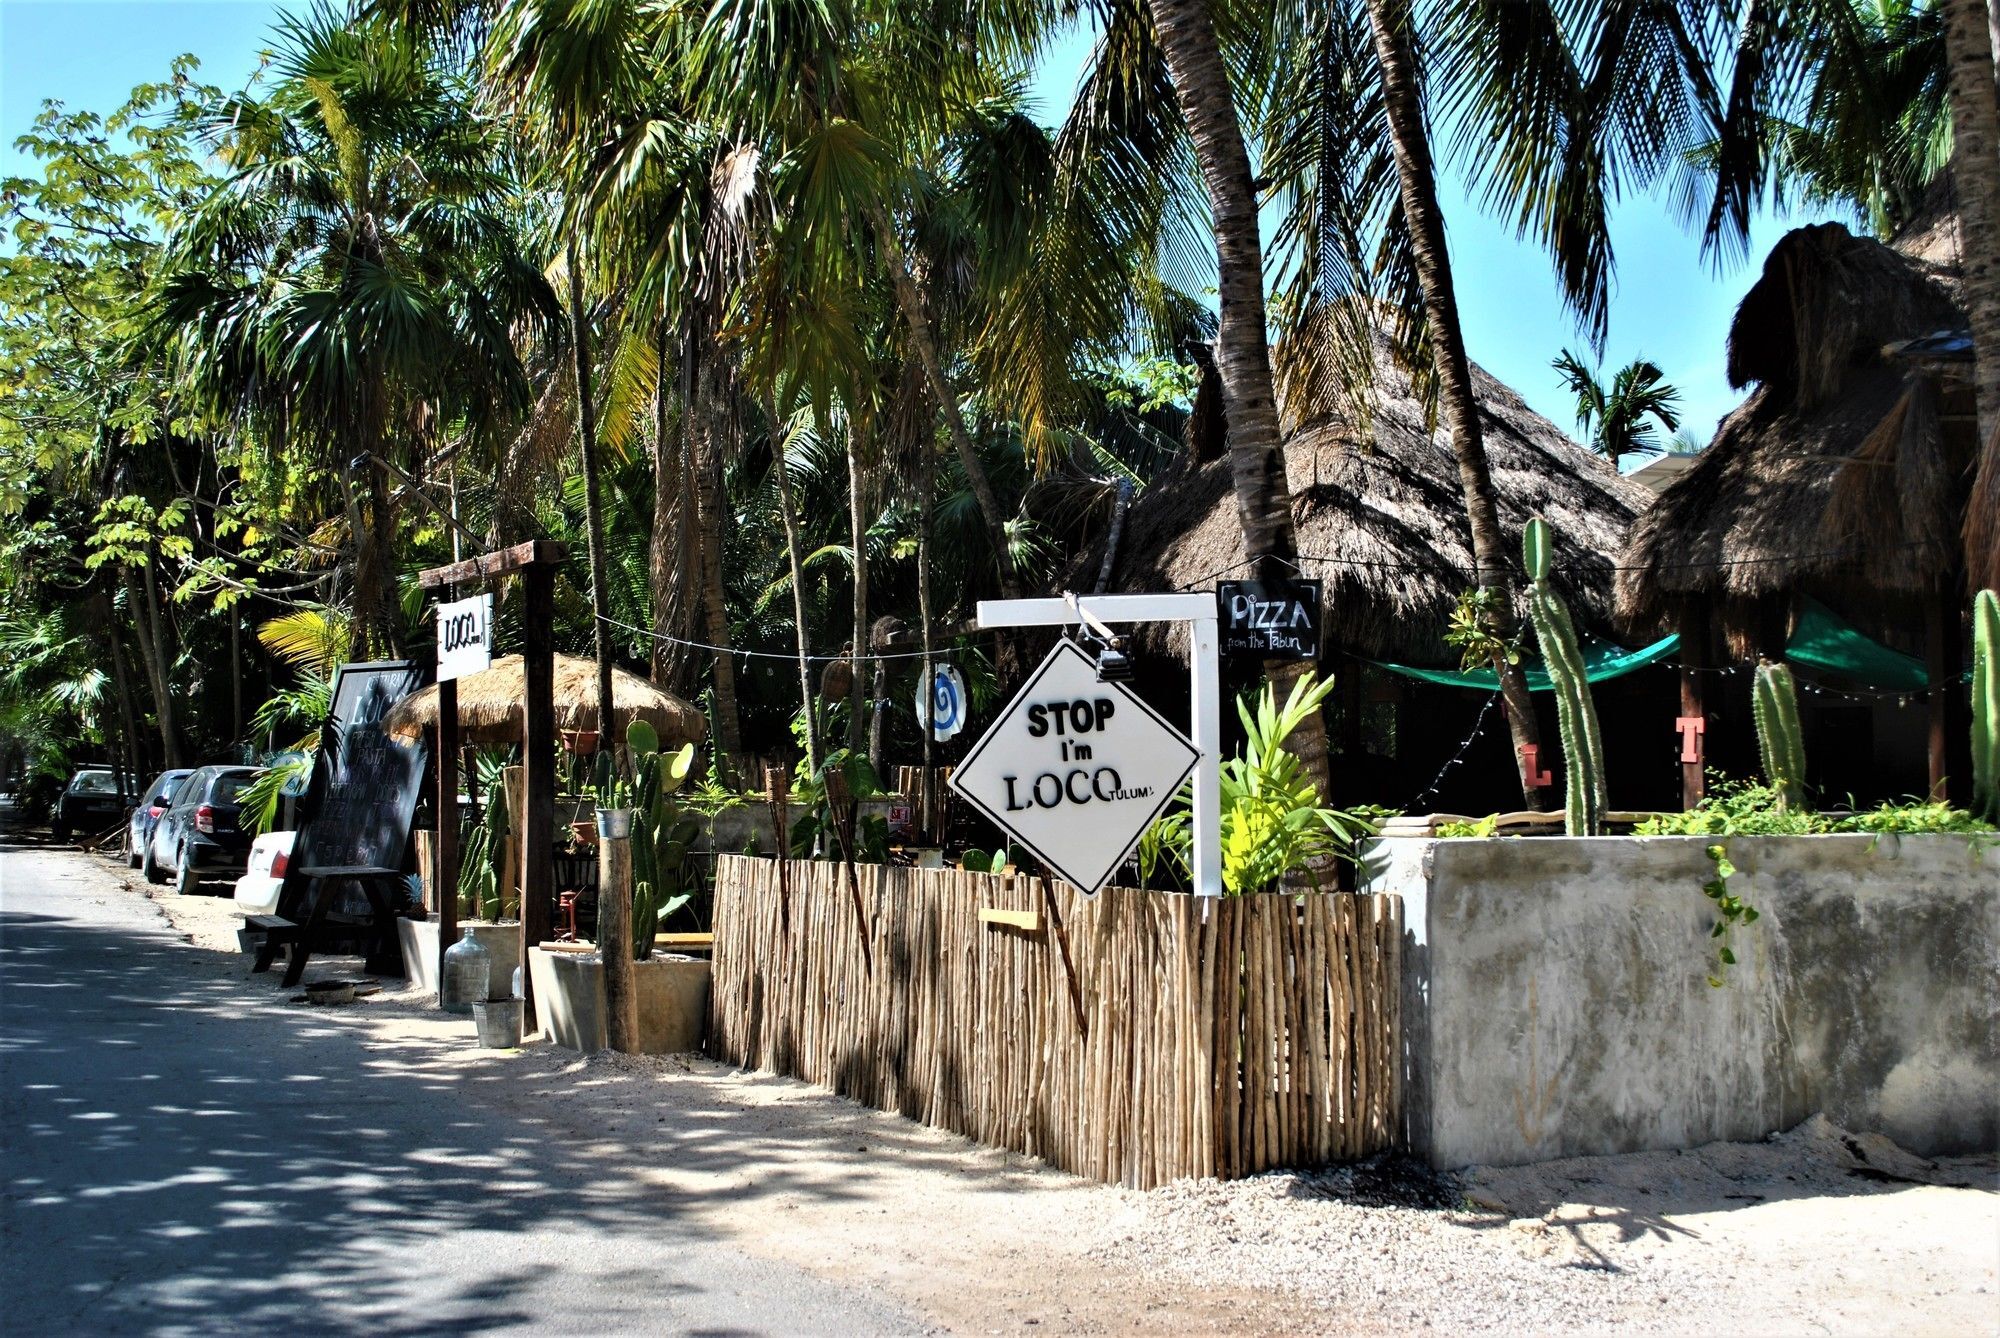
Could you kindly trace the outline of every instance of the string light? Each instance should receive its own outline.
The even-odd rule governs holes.
[[[1501,699],[1501,693],[1495,692],[1489,696],[1483,704],[1470,734],[1466,737],[1452,757],[1445,762],[1427,787],[1401,807],[1403,812],[1417,812],[1420,805],[1433,798],[1450,770],[1460,765],[1473,745],[1483,733],[1488,715],[1494,703]]]

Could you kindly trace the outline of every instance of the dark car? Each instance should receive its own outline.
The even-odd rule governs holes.
[[[58,842],[66,841],[73,832],[95,834],[112,828],[126,808],[126,799],[113,772],[109,769],[87,768],[76,772],[56,802],[51,819],[52,834]]]
[[[240,792],[261,773],[258,768],[237,766],[210,766],[197,769],[178,785],[164,814],[158,819],[141,861],[147,881],[161,883],[172,873],[182,893],[195,892],[205,871],[241,873],[253,836],[240,828]]]
[[[137,806],[132,809],[128,820],[127,841],[128,863],[133,867],[140,867],[145,851],[159,818],[164,815],[180,782],[193,773],[193,769],[181,768],[162,772],[143,793]]]

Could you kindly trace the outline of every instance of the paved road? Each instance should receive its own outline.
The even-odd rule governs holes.
[[[406,1065],[355,1028],[321,1025],[183,943],[143,897],[121,890],[92,856],[33,849],[0,831],[0,1333],[172,1333],[740,1332],[909,1332],[921,1326],[883,1303],[700,1235],[659,1191],[619,1184],[616,1162],[594,1161],[488,1093],[468,1093]],[[645,1147],[611,1154],[644,1160]]]

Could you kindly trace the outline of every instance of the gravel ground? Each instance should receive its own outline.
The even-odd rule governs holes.
[[[456,1023],[392,980],[383,993],[323,1015],[359,1026],[381,1060],[473,1090],[500,1076],[557,1138],[658,1149],[637,1171],[681,1204],[700,1204],[718,1232],[773,1258],[879,1290],[955,1331],[1197,1332],[1454,1329],[1508,1332],[2000,1333],[2000,1184],[1993,1156],[1932,1163],[1818,1120],[1766,1142],[1438,1175],[1396,1158],[1316,1174],[1274,1174],[1234,1183],[1184,1181],[1146,1194],[1087,1184],[1033,1162],[901,1121],[794,1082],[686,1058],[583,1057],[539,1043],[508,1054],[471,1049]],[[241,970],[228,901],[148,892],[194,945],[232,953],[226,969]],[[359,974],[354,959],[315,959],[309,979]]]

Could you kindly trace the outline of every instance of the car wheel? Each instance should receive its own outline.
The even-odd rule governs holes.
[[[153,885],[163,884],[166,880],[166,874],[159,866],[155,858],[150,840],[141,857],[141,869],[145,881]]]
[[[176,882],[175,891],[182,895],[192,895],[199,890],[199,876],[192,853],[184,842],[177,851],[175,864]]]
[[[69,836],[69,828],[61,822],[52,823],[51,831],[54,842],[58,844],[67,843]]]

